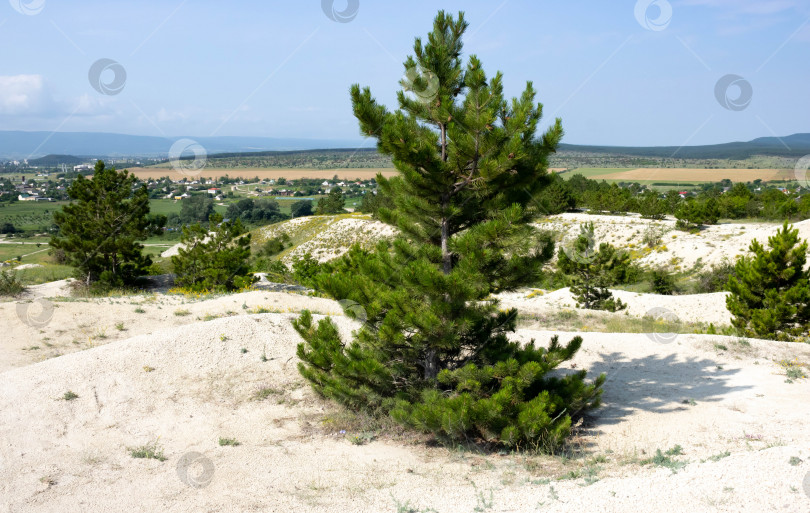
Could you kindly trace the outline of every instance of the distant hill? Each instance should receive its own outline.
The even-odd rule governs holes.
[[[69,166],[73,166],[89,162],[87,158],[76,157],[71,155],[46,155],[46,156],[34,159],[29,159],[29,164],[33,166],[44,167],[52,167],[64,164]]]
[[[801,157],[810,153],[810,133],[802,133],[779,138],[775,137],[765,137],[746,142],[736,142],[712,145],[694,146],[627,147],[611,146],[597,146],[562,144],[558,147],[560,151],[651,157],[667,158],[674,156],[678,158],[723,159],[741,160],[757,155],[788,157]]]
[[[173,144],[182,137],[173,138],[104,133],[74,132],[55,133],[44,132],[0,131],[0,159],[29,159],[50,156],[41,165],[69,164],[77,159],[81,162],[91,159],[106,157],[146,157],[165,158]],[[576,152],[586,154],[605,154],[641,157],[715,159],[744,159],[757,155],[784,157],[801,157],[810,153],[810,133],[801,133],[780,138],[772,137],[757,138],[751,141],[699,146],[686,146],[630,147],[560,144],[560,152]],[[307,151],[327,148],[332,149],[353,149],[361,146],[361,140],[288,139],[283,138],[242,137],[188,137],[204,147],[210,158],[270,156],[285,152]],[[54,156],[73,160],[53,161]],[[364,150],[374,151],[373,147]]]
[[[64,155],[93,158],[108,157],[166,157],[173,144],[180,139],[187,138],[195,141],[204,147],[209,154],[222,153],[236,153],[262,151],[279,151],[304,150],[322,148],[342,148],[357,147],[361,145],[361,140],[335,140],[251,137],[166,137],[138,136],[121,134],[82,132],[44,132],[0,131],[0,159],[29,159],[42,157],[48,155]]]

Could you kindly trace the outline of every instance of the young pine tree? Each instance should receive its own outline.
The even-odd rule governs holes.
[[[106,168],[102,161],[97,161],[92,179],[86,179],[80,175],[67,190],[72,202],[53,214],[58,233],[51,238],[50,247],[63,251],[68,264],[76,267],[76,275],[88,285],[95,283],[103,287],[121,286],[133,283],[151,263],[151,258],[142,254],[143,246],[136,241],[147,239],[150,222],[148,218],[149,210],[148,192],[145,186],[136,187],[136,178],[125,171],[119,172],[112,168]]]
[[[316,324],[308,311],[293,323],[305,341],[298,346],[299,369],[318,393],[354,408],[391,415],[403,424],[456,441],[475,440],[514,447],[560,443],[568,433],[573,419],[598,404],[604,375],[588,384],[585,370],[551,378],[547,373],[574,355],[583,341],[579,336],[562,346],[555,337],[547,350],[510,342],[506,335],[516,329],[516,310],[499,310],[491,295],[535,281],[543,264],[553,255],[553,242],[537,235],[529,223],[536,213],[534,200],[548,183],[547,160],[563,136],[559,118],[539,139],[536,133],[542,111],[530,82],[519,98],[505,99],[500,72],[489,78],[475,55],[462,64],[462,37],[468,25],[460,13],[457,19],[440,11],[426,42],[417,38],[398,93],[399,110],[392,112],[375,101],[368,88],[351,87],[352,104],[363,134],[377,138],[379,151],[391,156],[400,175],[387,180],[378,174],[379,187],[394,207],[379,207],[379,219],[397,228],[400,235],[391,243],[381,242],[373,252],[356,247],[311,280],[317,288],[342,301],[349,316],[364,322],[350,343],[342,341],[334,324],[327,317]]]
[[[799,241],[798,232],[786,223],[767,241],[771,250],[767,250],[755,239],[750,246],[751,256],[744,256],[737,261],[733,276],[729,279],[727,287],[731,294],[727,298],[727,308],[734,316],[732,324],[749,336],[788,340],[807,332],[810,322],[810,272],[804,270],[808,248],[808,241]]]
[[[572,276],[573,283],[570,288],[579,305],[587,309],[593,309],[615,311],[623,309],[627,306],[619,300],[614,298],[608,287],[616,282],[615,276],[626,273],[629,266],[629,255],[615,249],[612,245],[605,243],[600,244],[599,249],[595,250],[594,226],[592,222],[581,226],[579,235],[570,248],[561,249],[558,253],[558,268],[564,273]]]
[[[175,284],[195,292],[230,291],[247,287],[255,281],[249,265],[251,235],[246,234],[240,219],[223,222],[221,214],[212,214],[210,218],[210,228],[197,224],[184,227],[178,256],[172,256],[172,262],[176,275]]]

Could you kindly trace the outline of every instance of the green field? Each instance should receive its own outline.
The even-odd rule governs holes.
[[[0,243],[0,261],[16,260],[20,256],[22,263],[41,263],[48,260],[48,246],[47,242],[43,242],[39,247],[36,243],[22,244],[6,243]]]
[[[24,202],[4,203],[0,204],[0,225],[7,222],[11,222],[18,229],[27,231],[45,229],[50,226],[53,212],[59,209],[68,202],[39,202],[28,201]]]

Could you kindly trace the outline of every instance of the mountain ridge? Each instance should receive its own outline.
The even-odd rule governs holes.
[[[231,136],[209,137],[159,137],[96,132],[54,132],[0,131],[0,159],[15,160],[39,158],[46,156],[63,156],[73,158],[92,158],[139,157],[166,158],[173,144],[182,139],[190,139],[203,147],[209,157],[246,155],[250,154],[304,151],[331,149],[356,149],[364,146],[360,140],[249,137]],[[743,159],[756,155],[800,157],[810,154],[810,133],[798,133],[782,137],[762,137],[751,140],[708,145],[684,146],[622,146],[562,144],[557,148],[561,152],[572,152],[666,158],[670,157],[690,158]]]

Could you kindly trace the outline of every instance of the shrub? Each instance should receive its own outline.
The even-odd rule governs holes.
[[[642,218],[649,219],[659,220],[665,217],[667,209],[667,204],[665,200],[661,198],[657,192],[653,191],[647,191],[638,199],[638,211]]]
[[[653,224],[649,224],[645,229],[642,238],[643,243],[650,248],[654,248],[660,245],[663,239],[664,232],[664,228]]]
[[[735,265],[726,259],[708,269],[697,274],[697,281],[695,287],[696,293],[710,293],[724,291],[731,277],[735,276]]]
[[[650,281],[653,292],[657,294],[666,295],[672,295],[675,291],[675,277],[664,269],[654,269],[650,271]]]
[[[736,263],[734,276],[729,279],[728,289],[731,293],[727,300],[727,308],[733,314],[732,324],[748,336],[789,340],[805,332],[810,321],[810,272],[804,270],[807,256],[808,242],[798,240],[798,229],[792,229],[787,220],[781,229],[767,241],[771,250],[767,250],[755,239],[751,244],[749,250],[753,255],[741,257]]]
[[[25,288],[20,281],[14,271],[2,270],[0,273],[0,296],[6,296],[15,297],[21,294],[25,291]]]
[[[163,449],[158,446],[157,439],[155,442],[141,446],[128,449],[132,458],[141,459],[155,459],[162,462],[167,459],[163,453]]]
[[[694,231],[698,230],[704,225],[710,225],[718,223],[720,213],[718,203],[714,198],[710,198],[704,201],[690,199],[686,201],[676,210],[675,215],[677,219],[676,228],[687,231]]]
[[[271,257],[280,253],[289,246],[290,238],[288,234],[284,233],[278,237],[274,237],[268,240],[263,243],[259,252],[260,255],[266,257]]]
[[[250,255],[250,234],[246,234],[240,220],[222,222],[221,214],[213,214],[210,219],[211,232],[200,225],[184,226],[181,242],[184,246],[179,249],[179,254],[172,257],[172,264],[176,274],[175,285],[194,292],[213,291],[229,291],[247,287],[255,281],[248,263]]]
[[[306,286],[312,286],[315,276],[322,271],[322,264],[309,253],[305,253],[302,257],[297,258],[293,263],[292,268],[292,277],[299,283]]]

